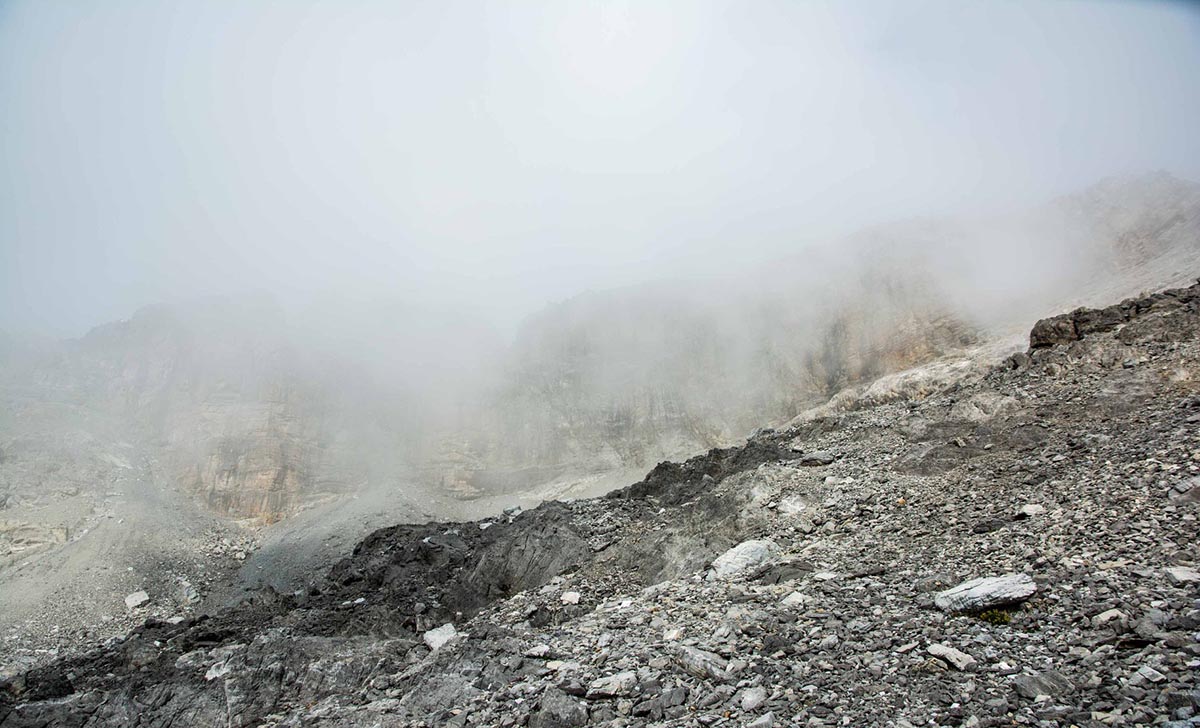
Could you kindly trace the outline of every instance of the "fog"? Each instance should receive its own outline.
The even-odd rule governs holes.
[[[1081,188],[1109,175],[1166,169],[1183,178],[1200,179],[1200,9],[1191,3],[1099,2],[621,3],[148,2],[56,3],[8,1],[0,14],[0,330],[73,336],[151,303],[264,293],[301,317],[392,306],[411,312],[452,310],[508,337],[528,314],[584,291],[744,272],[890,219],[996,215]]]

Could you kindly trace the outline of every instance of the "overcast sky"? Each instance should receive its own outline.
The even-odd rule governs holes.
[[[1029,1],[965,2],[403,2],[0,0],[0,327],[73,335],[151,302],[264,290],[292,302],[312,296],[408,298],[489,308],[500,321],[582,290],[738,266],[891,218],[984,211],[1039,201],[1113,174],[1161,169],[1200,180],[1200,5],[1190,3]]]

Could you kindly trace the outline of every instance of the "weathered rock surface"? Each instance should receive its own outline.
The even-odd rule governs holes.
[[[1037,592],[1037,586],[1028,574],[1018,573],[991,577],[982,577],[964,582],[952,588],[939,593],[935,598],[935,603],[939,608],[949,612],[975,612],[1015,604],[1027,599]]]
[[[423,641],[431,650],[435,651],[439,649],[457,636],[457,632],[453,624],[448,623],[439,627],[426,631],[423,635]]]
[[[1068,678],[1058,671],[1049,670],[1041,673],[1019,676],[1014,681],[1014,687],[1019,694],[1031,700],[1035,700],[1041,697],[1057,697],[1066,695],[1074,691],[1074,686]]]
[[[975,667],[979,663],[975,658],[953,647],[939,643],[935,643],[928,647],[929,654],[944,661],[955,669],[961,671],[966,671]]]
[[[775,542],[768,540],[749,540],[741,543],[717,557],[712,563],[712,576],[718,579],[733,579],[744,578],[762,573],[779,559],[780,549]]]

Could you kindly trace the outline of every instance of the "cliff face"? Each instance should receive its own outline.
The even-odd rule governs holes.
[[[56,417],[64,430],[90,419],[102,419],[118,431],[113,434],[153,454],[153,467],[158,478],[193,494],[214,512],[234,517],[272,520],[288,515],[309,499],[347,490],[356,475],[330,446],[338,422],[327,415],[329,394],[292,367],[286,343],[269,327],[272,317],[256,316],[255,327],[229,327],[237,319],[212,309],[190,318],[166,309],[149,309],[130,320],[101,327],[80,340],[67,343],[36,360],[9,391],[45,422],[44,436],[53,440]],[[52,410],[62,407],[70,409],[57,417]]]

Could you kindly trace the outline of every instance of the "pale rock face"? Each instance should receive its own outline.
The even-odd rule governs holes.
[[[432,650],[436,651],[457,636],[457,632],[453,624],[448,623],[424,633],[423,638],[426,645]]]
[[[800,515],[809,511],[812,507],[808,500],[800,496],[787,496],[780,500],[776,508],[777,512],[786,515]]]
[[[800,592],[792,592],[783,598],[780,603],[782,606],[797,607],[802,606],[812,601],[812,598]]]
[[[1030,518],[1039,516],[1045,513],[1045,507],[1038,504],[1025,504],[1019,511],[1018,515],[1023,518]]]
[[[993,577],[988,577],[969,580],[936,595],[935,603],[938,608],[948,612],[971,612],[1018,603],[1032,596],[1037,590],[1037,586],[1029,575],[1021,573],[1014,573]]]
[[[205,674],[205,681],[211,681],[223,677],[230,672],[231,667],[227,661],[222,661],[214,664],[209,667]]]
[[[746,578],[760,573],[779,561],[780,549],[775,542],[768,540],[749,540],[739,544],[715,559],[712,564],[711,578],[720,579],[731,579]]]

